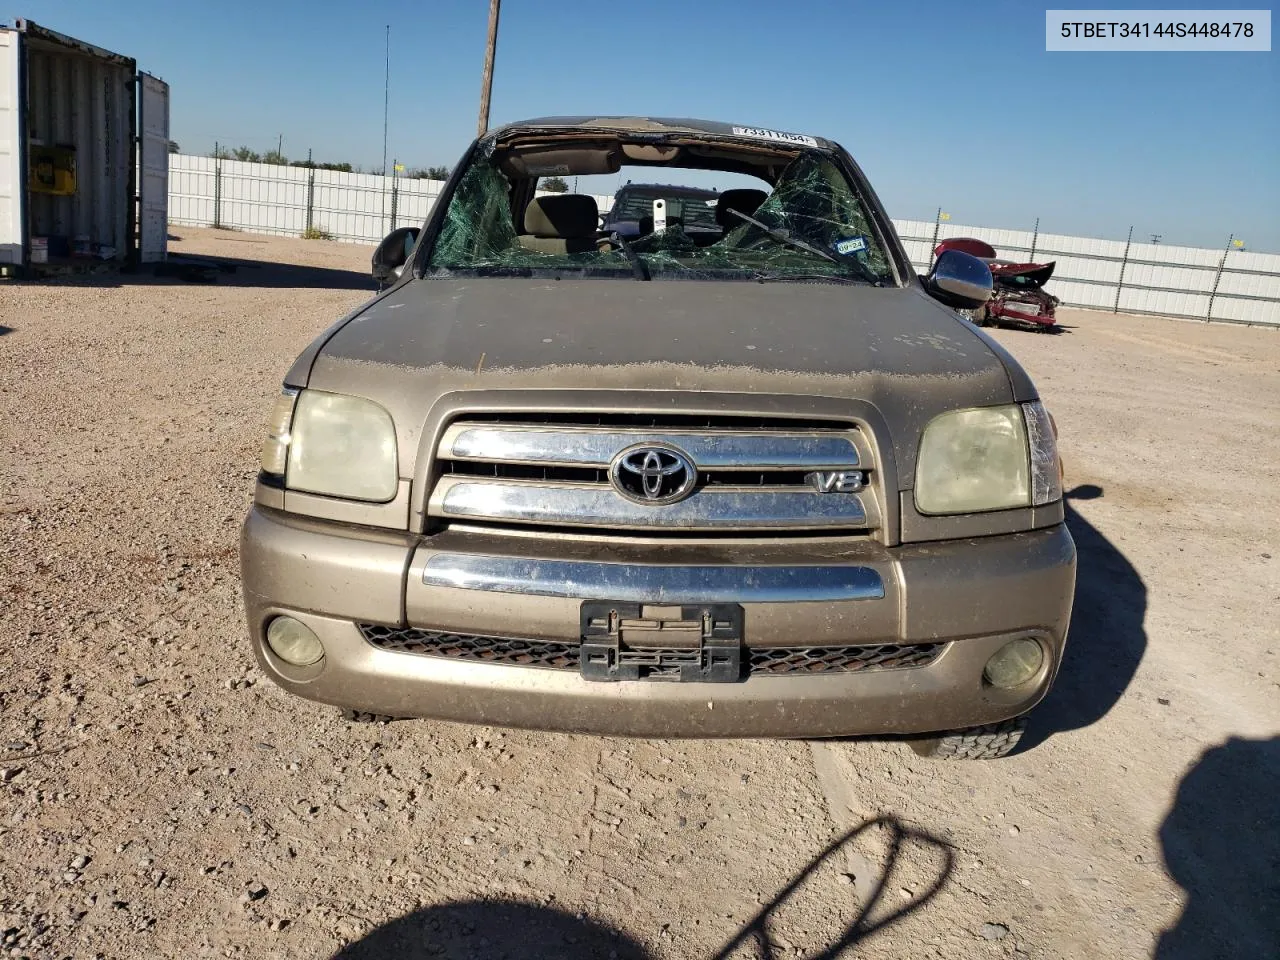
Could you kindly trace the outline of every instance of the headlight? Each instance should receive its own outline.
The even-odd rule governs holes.
[[[917,461],[915,497],[918,508],[924,513],[952,514],[1004,509],[1029,505],[1029,461],[1025,427],[1019,406],[1008,406],[959,410],[940,415],[929,423],[922,438]]]
[[[262,471],[282,478],[288,489],[349,499],[384,502],[394,498],[398,484],[396,441],[392,418],[380,405],[362,398],[309,390],[287,391],[276,403],[262,453]]]
[[[1048,504],[1061,496],[1054,431],[1044,406],[1037,401],[1024,404],[950,411],[933,419],[924,430],[917,459],[915,498],[919,511],[929,514],[959,514]]]

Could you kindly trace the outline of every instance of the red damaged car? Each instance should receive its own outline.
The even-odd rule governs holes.
[[[935,248],[935,258],[948,250],[958,250],[984,260],[990,268],[993,278],[992,297],[981,307],[966,312],[978,326],[1007,325],[1037,329],[1046,332],[1056,332],[1056,308],[1061,301],[1042,289],[1054,272],[1055,264],[1016,263],[998,258],[995,249],[985,242],[974,238],[952,238],[942,242]]]

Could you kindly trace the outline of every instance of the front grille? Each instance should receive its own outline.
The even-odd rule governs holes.
[[[926,644],[902,645],[887,644],[838,647],[834,646],[795,648],[754,648],[750,650],[750,669],[753,674],[776,674],[842,672],[927,666],[938,657],[943,644]]]
[[[608,469],[599,468],[451,460],[442,462],[442,473],[447,475],[536,481],[593,484],[608,483]],[[772,470],[768,471],[721,469],[698,471],[697,487],[720,485],[739,487],[762,486],[803,487],[806,482],[806,473],[801,470]]]
[[[561,414],[473,414],[449,424],[437,446],[434,486],[427,503],[427,514],[438,521],[586,529],[595,532],[658,532],[780,536],[823,530],[832,535],[865,535],[880,526],[881,515],[876,497],[875,458],[869,435],[853,423],[772,417],[721,417],[701,415],[599,414],[565,412]],[[655,491],[649,504],[640,495],[637,465],[625,458],[656,449],[676,452],[662,465],[677,472],[669,484],[683,493],[669,501]]]
[[[387,651],[445,658],[481,661],[519,666],[569,670],[577,670],[579,665],[579,650],[576,644],[508,638],[499,638],[423,630],[410,628],[405,629],[365,624],[359,624],[361,634],[374,646]]]
[[[578,644],[526,639],[489,637],[416,629],[359,624],[360,632],[372,646],[391,652],[568,671],[579,671]],[[809,675],[827,673],[896,669],[926,666],[937,659],[945,643],[904,645],[884,644],[802,647],[755,647],[746,649],[743,659],[751,675]]]
[[[509,423],[516,421],[524,424],[547,426],[612,427],[628,427],[658,430],[670,429],[732,431],[833,431],[848,430],[849,424],[841,420],[771,416],[736,416],[693,414],[596,413],[568,411],[544,412],[522,412],[517,413],[497,412],[476,412],[467,414],[467,420],[482,423]]]

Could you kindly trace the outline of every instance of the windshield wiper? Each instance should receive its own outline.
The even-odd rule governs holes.
[[[864,284],[863,280],[837,274],[761,274],[754,275],[752,279],[758,282],[828,282],[842,284]]]
[[[882,285],[883,280],[868,267],[856,258],[836,254],[811,244],[792,235],[784,229],[771,227],[753,217],[731,207],[726,207],[727,211],[742,220],[760,229],[772,239],[800,250],[811,253],[828,261],[840,265],[851,265],[860,273],[864,281],[876,286]]]
[[[628,240],[620,235],[615,235],[624,255],[627,259],[637,280],[642,281],[648,281],[652,279],[647,265],[632,248]]]
[[[772,238],[782,243],[816,255],[830,262],[839,264],[843,261],[835,255],[831,253],[793,236],[785,230],[778,228],[771,227],[756,219],[731,207],[726,207],[728,212],[750,224],[760,229]]]

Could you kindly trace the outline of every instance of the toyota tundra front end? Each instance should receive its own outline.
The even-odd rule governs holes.
[[[921,279],[862,175],[843,149],[821,138],[697,121],[641,118],[555,118],[500,128],[473,145],[424,228],[392,233],[374,255],[375,274],[393,285],[319,337],[291,368],[271,416],[254,500],[241,536],[244,594],[251,640],[261,667],[286,690],[363,716],[410,717],[633,736],[776,737],[907,734],[934,756],[999,756],[1015,746],[1026,714],[1049,690],[1062,655],[1074,590],[1075,549],[1065,526],[1054,427],[1031,382],[1005,350],[954,312],[990,295],[990,274],[979,260],[950,251]],[[769,189],[724,189],[715,204],[720,233],[684,232],[679,210],[656,209],[651,232],[632,239],[602,232],[591,195],[540,193],[540,176],[611,173],[629,164],[749,174]]]

